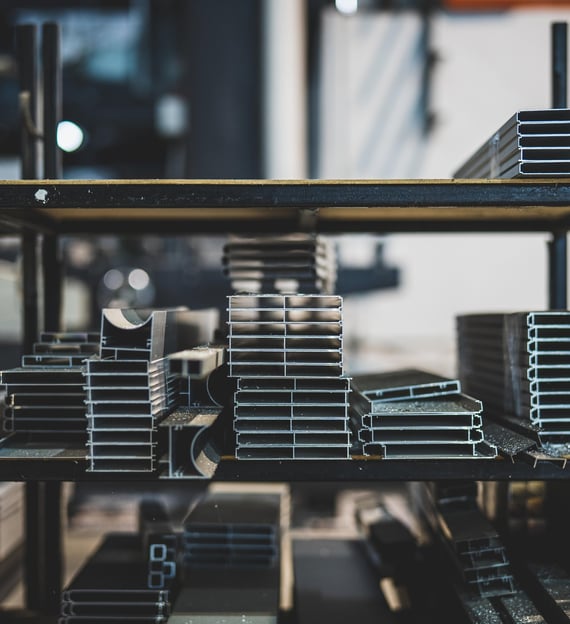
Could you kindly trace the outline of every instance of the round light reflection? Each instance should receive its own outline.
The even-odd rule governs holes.
[[[110,290],[119,290],[123,286],[124,282],[124,277],[121,271],[117,269],[111,269],[106,272],[103,278],[104,285]]]
[[[71,121],[63,121],[58,124],[57,133],[57,144],[64,152],[73,152],[80,148],[84,140],[84,133],[80,126]]]
[[[147,272],[142,269],[133,269],[129,274],[128,278],[128,282],[131,287],[136,290],[142,290],[148,287],[150,282],[150,278]]]

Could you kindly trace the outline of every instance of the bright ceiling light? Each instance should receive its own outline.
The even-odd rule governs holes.
[[[83,144],[84,138],[84,133],[80,126],[71,121],[63,121],[58,124],[57,135],[57,144],[64,152],[74,152]]]
[[[343,14],[347,15],[351,15],[356,13],[358,8],[358,0],[335,0],[335,6],[338,11]]]

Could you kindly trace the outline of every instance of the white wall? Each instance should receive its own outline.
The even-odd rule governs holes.
[[[347,163],[347,154],[359,154],[360,145],[354,145],[355,137],[366,137],[366,127],[355,129],[356,125],[373,123],[361,110],[373,104],[343,94],[344,108],[338,102],[329,104],[326,86],[322,103],[323,131],[332,136],[321,135],[322,175],[333,173],[335,177],[405,177],[446,178],[517,109],[549,107],[550,99],[550,21],[570,19],[570,12],[520,11],[500,14],[439,15],[434,19],[433,44],[441,60],[435,69],[432,104],[439,122],[426,143],[419,138],[420,126],[409,118],[419,92],[410,84],[408,74],[400,76],[407,88],[395,90],[387,88],[373,103],[377,110],[391,110],[392,127],[409,122],[408,145],[417,140],[416,159],[397,159],[399,146],[388,129],[379,139],[377,149],[393,156],[384,167],[382,157],[375,157],[373,171],[368,166],[359,170],[354,161]],[[345,302],[346,336],[361,345],[358,368],[390,368],[399,365],[421,365],[452,374],[454,366],[454,315],[463,312],[545,308],[547,302],[545,234],[503,235],[462,234],[458,235],[390,235],[385,254],[402,269],[402,284],[399,290],[353,298]],[[328,14],[327,18],[342,35],[333,44],[325,33],[323,52],[323,77],[334,75],[336,84],[341,84],[347,56],[367,65],[363,38],[347,38],[348,31],[359,32],[358,20],[369,22],[367,29],[376,29],[377,36],[390,37],[393,29],[400,28],[401,38],[376,58],[380,78],[390,71],[383,65],[392,63],[400,64],[406,56],[402,46],[404,36],[411,50],[418,44],[411,15],[406,30],[393,21],[388,29],[385,25],[394,18],[369,13],[348,17]],[[343,253],[367,243],[348,237],[342,243]],[[344,65],[331,67],[331,61],[344,58]],[[347,20],[356,20],[349,30],[346,26]],[[352,145],[346,145],[347,127]],[[347,77],[345,87],[353,80]]]

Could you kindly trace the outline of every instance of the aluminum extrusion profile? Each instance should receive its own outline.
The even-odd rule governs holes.
[[[165,478],[176,479],[209,479],[214,475],[220,460],[220,455],[211,436],[212,428],[221,412],[221,407],[203,407],[185,408],[181,407],[165,418],[159,425],[159,430],[166,430],[168,442],[166,455],[160,459],[160,464],[163,468],[161,473]]]
[[[162,589],[147,589],[147,563],[142,552],[140,536],[128,534],[111,534],[106,537],[101,545],[80,570],[62,594],[60,623],[64,624],[112,621],[120,623],[138,621],[166,622],[170,613],[170,591]]]
[[[570,109],[546,109],[533,111],[526,110],[517,112],[478,150],[455,172],[454,178],[510,178],[532,176],[546,177],[551,176],[562,176],[570,174]]]
[[[343,375],[342,344],[342,299],[336,296],[322,295],[235,295],[228,298],[229,375],[237,378],[237,390],[234,395],[234,429],[237,443],[236,458],[250,460],[273,459],[283,460],[306,459],[350,459],[351,434],[348,412],[348,397],[351,390],[350,379]]]
[[[321,237],[308,234],[291,234],[278,236],[232,237],[224,247],[223,264],[224,272],[229,279],[235,292],[260,292],[273,293],[278,292],[333,293],[336,279],[336,260],[333,245]]]
[[[220,347],[203,346],[172,353],[168,357],[169,370],[170,374],[184,376],[194,379],[204,379],[217,368],[223,365],[225,361],[225,347]]]
[[[353,389],[369,400],[372,406],[379,402],[397,401],[436,397],[457,394],[461,394],[461,385],[459,380],[448,379],[434,374],[416,369],[404,369],[390,372],[357,375],[353,376]]]
[[[258,567],[271,568],[276,567],[279,557],[279,533],[280,499],[276,495],[240,494],[210,494],[191,510],[184,522],[183,543],[183,562],[187,569],[208,567],[221,568],[233,567],[242,568]]]
[[[157,425],[176,406],[178,399],[178,388],[174,379],[167,375],[167,363],[165,359],[150,361],[143,359],[127,360],[95,359],[87,361],[86,373],[88,450],[89,470],[100,472],[114,471],[153,472],[156,468]]]
[[[372,406],[369,400],[355,391],[351,398],[351,404],[354,424],[365,455],[379,455],[386,459],[447,458],[482,457],[496,456],[496,449],[485,441],[482,426],[482,404],[478,400],[464,394],[410,400],[390,401],[374,405],[374,412],[369,411]]]

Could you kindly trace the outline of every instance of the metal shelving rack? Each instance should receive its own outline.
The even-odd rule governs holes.
[[[549,232],[558,240],[570,229],[570,180],[420,181],[227,181],[149,180],[86,181],[36,180],[0,182],[0,225],[3,235],[21,235],[30,250],[38,249],[41,241],[49,240],[50,249],[56,249],[58,236],[114,234],[127,235],[161,234],[181,235],[237,232],[310,231],[324,233],[366,232]],[[60,557],[58,540],[52,540],[60,531],[59,485],[61,481],[119,479],[145,481],[157,476],[122,473],[103,475],[86,472],[85,448],[43,449],[20,443],[14,437],[0,446],[0,479],[27,481],[27,531],[29,542],[26,577],[29,606],[40,612],[51,613],[59,600]],[[344,461],[240,462],[228,456],[221,461],[215,479],[229,481],[358,481],[459,479],[484,480],[567,479],[570,475],[559,463],[540,462],[537,466],[500,459],[403,461],[354,459]],[[27,310],[39,308],[37,276],[23,284]],[[550,265],[550,272],[566,277],[566,258],[562,253]],[[49,253],[42,253],[44,275],[54,259]],[[25,331],[37,333],[37,314],[34,327],[27,319]],[[36,255],[28,251],[23,262],[36,262]],[[53,279],[49,287],[58,291],[62,285]],[[51,306],[49,294],[43,306]]]

